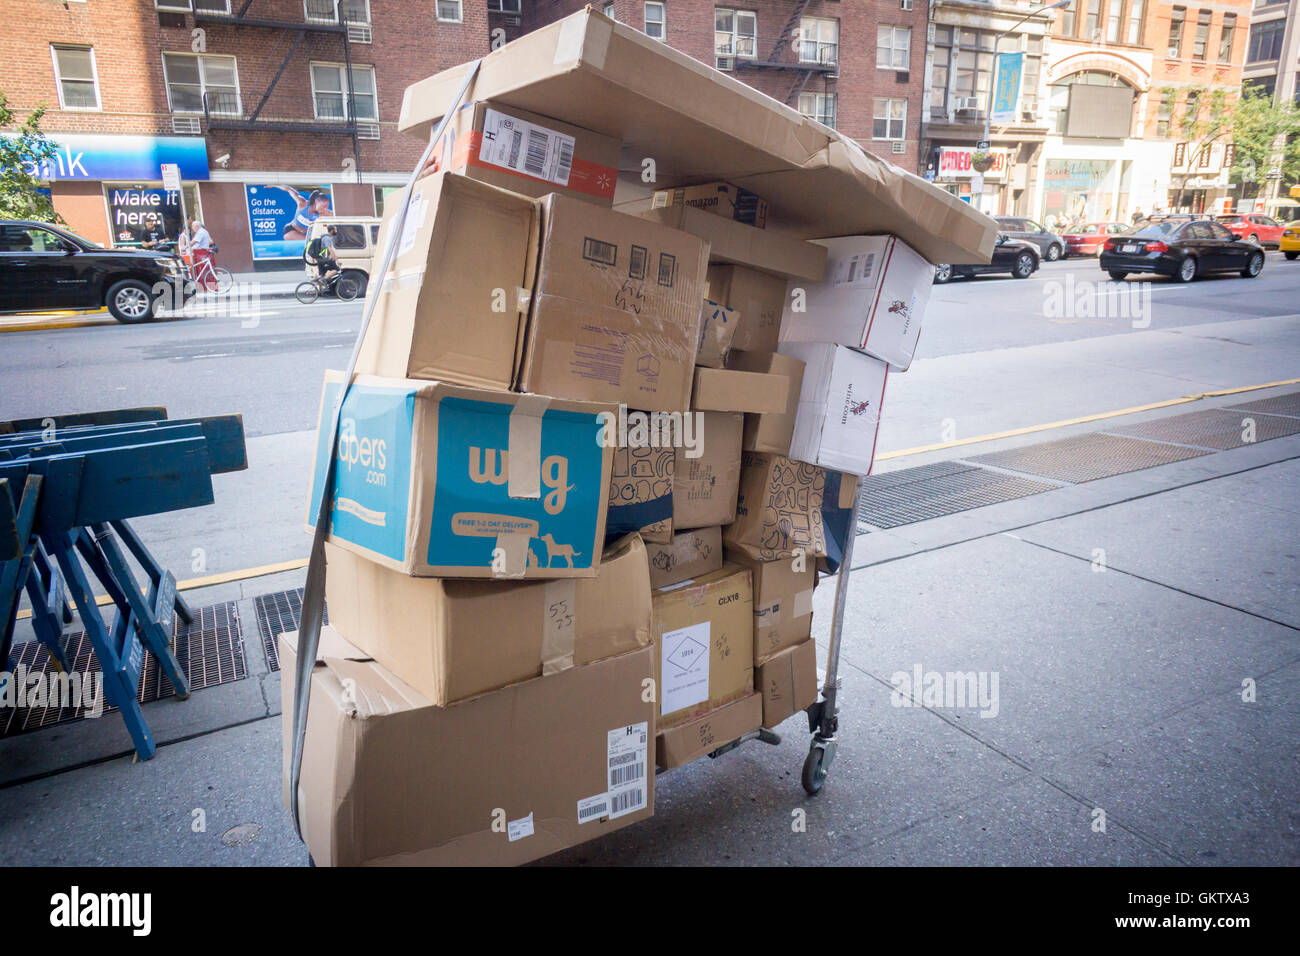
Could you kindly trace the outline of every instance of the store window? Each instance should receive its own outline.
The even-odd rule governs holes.
[[[720,70],[729,70],[734,68],[735,59],[754,59],[756,55],[756,12],[718,7],[715,10],[715,67]]]
[[[202,113],[206,102],[208,111],[213,114],[238,117],[242,112],[238,87],[236,59],[230,56],[198,55],[175,53],[163,53],[164,71],[171,111],[175,113]]]
[[[315,115],[317,119],[342,121],[350,118],[377,123],[378,119],[374,68],[370,66],[352,66],[351,71],[351,90],[355,113],[354,117],[348,117],[348,86],[345,80],[347,74],[346,65],[330,63],[311,63],[311,80]]]
[[[839,20],[805,17],[801,21],[798,49],[799,61],[826,64],[834,64],[838,62],[838,40]]]
[[[877,45],[877,69],[907,71],[910,63],[910,27],[879,26]]]
[[[800,93],[798,101],[798,108],[800,113],[806,117],[834,129],[836,120],[836,94],[824,93]]]
[[[1222,22],[1218,55],[1219,62],[1227,63],[1231,61],[1231,54],[1235,35],[1236,15],[1232,13],[1226,13]]]
[[[873,140],[903,140],[905,135],[907,101],[903,99],[885,98],[875,98],[874,102],[873,117]]]
[[[1281,55],[1286,19],[1277,19],[1252,25],[1246,62],[1259,62],[1277,60]]]
[[[1170,26],[1167,47],[1167,55],[1171,58],[1181,58],[1182,40],[1185,22],[1186,8],[1175,6],[1171,12]]]
[[[436,5],[436,16],[437,20],[447,22],[462,22],[463,18],[462,4],[461,0],[437,0]]]
[[[67,110],[95,111],[101,108],[94,52],[92,47],[52,45],[51,50],[60,106]]]
[[[145,233],[155,223],[169,239],[174,240],[179,235],[184,215],[202,220],[197,186],[193,183],[184,183],[180,193],[162,188],[161,182],[145,183],[116,182],[103,184],[104,200],[110,228],[110,242],[114,247],[139,248]]]
[[[666,8],[663,2],[646,2],[644,6],[645,28],[644,32],[647,36],[660,41],[666,41]]]

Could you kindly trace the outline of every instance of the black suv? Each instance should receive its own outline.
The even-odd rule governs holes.
[[[173,255],[145,250],[104,248],[57,226],[34,221],[0,220],[0,311],[43,311],[59,309],[92,309],[106,306],[115,319],[128,324],[154,318],[164,298],[174,309],[183,303],[185,279],[182,263]]]

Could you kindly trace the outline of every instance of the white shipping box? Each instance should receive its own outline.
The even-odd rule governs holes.
[[[912,361],[933,282],[934,267],[902,241],[892,236],[852,236],[813,240],[828,249],[826,279],[816,284],[792,278],[785,297],[780,336],[781,342],[825,342],[859,348],[903,371]],[[792,310],[792,294],[795,288],[804,289],[803,311]]]
[[[889,364],[855,349],[827,343],[782,343],[779,352],[806,362],[795,420],[789,457],[836,471],[859,475],[871,474]]]

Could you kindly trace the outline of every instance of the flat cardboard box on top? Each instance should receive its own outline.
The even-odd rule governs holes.
[[[816,702],[818,695],[817,660],[815,641],[806,640],[769,659],[756,670],[756,687],[761,694],[763,715],[762,726],[772,728]]]
[[[525,360],[518,384],[521,390],[563,398],[625,404],[630,408],[651,411],[683,411],[689,404],[707,266],[707,245],[692,236],[553,193],[543,203],[541,255],[529,322]]]
[[[647,544],[650,580],[652,588],[659,589],[692,578],[696,578],[720,569],[723,563],[723,550],[721,528],[716,526],[675,533],[667,544]]]
[[[742,266],[711,262],[708,270],[709,296],[739,312],[739,321],[732,340],[732,348],[749,351],[773,352],[777,350],[787,283],[786,277]]]
[[[754,663],[757,667],[778,654],[808,639],[811,635],[813,594],[816,583],[816,559],[811,557],[801,560],[797,571],[794,558],[761,562],[742,549],[729,549],[726,553],[726,561],[750,569],[753,594],[755,622]]]
[[[653,209],[645,208],[645,202],[637,201],[624,206],[616,203],[616,207],[636,216],[698,237],[708,242],[710,261],[739,265],[783,276],[821,281],[825,272],[826,248],[774,229],[758,229],[687,206]]]
[[[654,773],[648,767],[656,731],[654,703],[642,700],[643,683],[653,674],[653,648],[649,647],[518,684],[444,708],[437,707],[395,675],[337,637],[328,626],[322,629],[319,660],[313,672],[298,799],[306,845],[317,865],[519,865],[653,816]],[[285,806],[289,806],[289,781],[293,681],[281,681]],[[294,674],[297,633],[289,631],[280,638],[280,658],[286,675]]]
[[[504,582],[412,577],[386,568],[326,542],[326,591],[331,625],[352,644],[401,677],[434,704],[443,706],[529,679],[614,656],[648,645],[651,640],[650,584],[645,545],[632,534],[607,547],[595,578],[563,578],[534,582]]]
[[[357,373],[396,378],[427,379],[484,388],[509,389],[520,361],[530,291],[534,282],[542,207],[534,200],[452,173],[443,173],[421,179],[413,189],[392,269],[383,281],[375,275],[369,295],[379,298],[358,357]],[[392,209],[386,214],[379,244],[381,250],[400,210]]]
[[[689,450],[683,445],[677,446],[673,485],[673,527],[679,530],[727,524],[734,518],[740,470],[743,416],[735,413],[719,412],[700,412],[693,418],[702,425],[698,440],[699,457],[689,457]]]
[[[703,714],[676,727],[661,730],[656,740],[656,760],[658,767],[667,770],[686,764],[763,726],[762,696],[757,693],[749,693],[739,699]]]
[[[361,376],[349,388],[341,410],[329,540],[390,568],[418,576],[502,578],[594,577],[603,546],[613,447],[602,445],[603,427],[613,411],[607,406],[419,381]],[[330,419],[344,373],[327,371],[321,401],[314,475],[307,519],[308,530],[313,529],[329,456]]]
[[[873,464],[889,367],[884,361],[843,346],[821,343],[783,342],[779,351],[806,363],[789,455],[834,470],[864,476],[870,474]]]
[[[678,725],[750,692],[753,686],[753,633],[752,596],[748,569],[726,564],[721,569],[652,593],[652,614],[656,653],[655,661],[661,728]]]
[[[784,406],[779,412],[746,413],[743,446],[746,450],[788,455],[791,447],[805,367],[802,360],[772,352],[753,352],[733,349],[728,356],[727,367],[733,370],[782,377],[785,383]]]

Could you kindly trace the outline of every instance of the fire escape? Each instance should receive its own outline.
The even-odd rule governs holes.
[[[365,138],[378,138],[378,124],[357,124],[351,53],[351,38],[361,29],[364,43],[369,41],[369,25],[362,23],[345,0],[303,0],[303,20],[289,20],[257,15],[256,0],[245,0],[235,9],[240,0],[192,0],[195,24],[234,26],[280,32],[273,51],[288,45],[274,74],[261,90],[255,107],[244,116],[238,93],[206,91],[203,95],[204,120],[210,130],[304,132],[342,135],[351,137],[358,183],[362,173],[359,141],[365,125]],[[344,69],[341,97],[337,101],[314,94],[314,119],[263,117],[263,113],[277,85],[309,34],[326,37],[334,35],[340,40]],[[250,88],[252,96],[256,96],[263,77],[273,61],[274,51]]]
[[[833,81],[838,75],[838,44],[800,36],[796,43],[795,37],[811,0],[795,0],[794,7],[788,20],[777,38],[769,55],[764,59],[737,56],[734,62],[737,69],[748,68],[787,71],[795,74],[785,98],[786,105],[797,105],[799,96],[805,89],[812,76],[819,74]],[[786,56],[787,49],[792,56]]]

